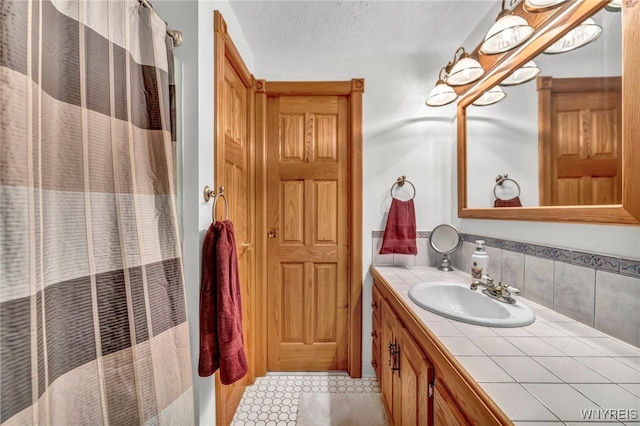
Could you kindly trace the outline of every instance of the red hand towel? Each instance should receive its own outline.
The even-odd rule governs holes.
[[[215,222],[209,230],[205,239],[205,246],[212,227],[214,232],[213,256],[203,260],[203,279],[201,289],[201,338],[199,370],[199,376],[207,376],[213,374],[220,367],[220,379],[223,384],[230,384],[242,378],[247,372],[247,364],[243,341],[241,297],[236,248],[233,225],[229,220]],[[205,275],[209,280],[215,278],[214,296],[207,295],[205,291],[213,286],[205,282]],[[203,306],[203,302],[214,302],[213,306]],[[213,269],[215,273],[209,271],[205,274],[204,268]],[[207,326],[203,331],[203,320]],[[203,247],[203,257],[205,252]],[[206,262],[211,262],[208,266]]]
[[[219,367],[220,353],[217,335],[218,326],[217,321],[217,268],[215,251],[216,243],[216,234],[214,224],[211,224],[206,234],[203,242],[202,259],[202,273],[200,291],[200,350],[198,370],[199,375],[203,377],[212,375]]]
[[[498,199],[495,200],[494,205],[496,207],[522,207],[521,201],[520,201],[519,197],[515,197],[508,200]]]
[[[417,254],[416,236],[417,236],[414,204],[412,199],[407,201],[403,201],[393,198],[389,212],[386,225],[380,254]]]

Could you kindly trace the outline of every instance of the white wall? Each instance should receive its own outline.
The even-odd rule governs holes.
[[[365,89],[363,100],[363,181],[364,203],[363,226],[363,270],[365,278],[363,300],[363,336],[369,336],[371,329],[371,291],[372,281],[368,271],[371,261],[371,231],[384,229],[390,201],[390,188],[399,175],[405,175],[416,187],[416,212],[418,229],[430,229],[443,222],[449,222],[452,214],[450,203],[441,203],[444,198],[448,199],[451,189],[452,159],[454,144],[451,134],[452,120],[455,114],[453,106],[435,109],[428,109],[424,103],[427,95],[437,78],[437,68],[444,58],[429,59],[405,57],[348,57],[324,59],[284,57],[265,57],[256,52],[256,77],[272,81],[323,80],[349,80],[353,78],[365,78]],[[363,374],[373,375],[369,340],[364,337],[363,352]],[[400,191],[397,197],[402,197],[405,193]]]
[[[213,377],[200,378],[197,373],[199,349],[199,296],[202,240],[211,222],[211,203],[205,204],[202,198],[202,190],[205,185],[213,186],[213,111],[214,107],[213,74],[213,10],[220,10],[227,23],[229,33],[250,70],[253,68],[253,54],[227,1],[165,0],[154,0],[153,4],[155,9],[172,28],[183,32],[183,44],[175,49],[175,55],[183,64],[182,138],[183,142],[183,185],[181,189],[183,198],[183,223],[184,229],[183,252],[188,319],[189,323],[194,384],[195,419],[197,425],[215,425],[215,386]]]

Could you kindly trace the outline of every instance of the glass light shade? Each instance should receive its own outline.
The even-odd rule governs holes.
[[[534,12],[546,10],[561,5],[569,0],[525,0],[524,5],[525,10],[530,12]]]
[[[521,84],[529,81],[536,77],[541,71],[536,65],[533,61],[529,61],[521,67],[517,69],[499,84],[503,86],[508,86]]]
[[[546,49],[543,53],[553,54],[566,52],[577,48],[596,40],[602,32],[602,28],[595,23],[593,19],[589,18],[574,28]]]
[[[425,103],[426,105],[434,107],[447,105],[456,100],[458,97],[457,93],[451,87],[446,84],[441,80],[438,80],[437,84],[430,92]]]
[[[475,101],[472,105],[479,106],[485,106],[489,105],[494,104],[500,101],[507,95],[499,86],[495,86],[486,92]]]
[[[454,65],[446,78],[446,83],[451,86],[465,85],[475,81],[481,77],[485,72],[485,71],[477,60],[470,57],[461,57]]]
[[[481,53],[492,54],[503,53],[517,46],[530,37],[534,30],[523,17],[515,15],[504,15],[495,22],[488,32],[480,49]]]
[[[613,0],[605,6],[605,9],[609,11],[620,11],[622,8],[622,0]]]

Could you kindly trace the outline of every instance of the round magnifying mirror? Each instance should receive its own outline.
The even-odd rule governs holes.
[[[438,253],[443,254],[443,259],[438,267],[439,270],[446,271],[453,271],[448,258],[448,255],[454,253],[460,249],[463,243],[463,241],[457,229],[449,224],[442,224],[434,228],[431,233],[429,239],[430,246]]]

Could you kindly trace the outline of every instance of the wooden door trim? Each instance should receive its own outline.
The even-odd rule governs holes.
[[[249,163],[246,168],[249,172],[248,199],[249,237],[255,242],[256,231],[256,223],[255,184],[255,152],[255,79],[244,62],[240,54],[227,31],[227,25],[221,13],[217,9],[214,13],[214,139],[214,187],[216,191],[225,181],[224,152],[225,130],[222,125],[224,109],[223,104],[223,96],[225,84],[224,77],[225,60],[229,61],[241,80],[247,91],[247,134],[247,149],[249,153]],[[219,379],[219,375],[216,375],[215,384],[216,412],[216,425],[224,425],[228,423],[226,407],[222,398],[223,394],[223,386]],[[247,378],[249,384],[254,382],[256,375],[256,350],[251,350],[247,358],[248,368]],[[256,260],[255,255],[251,253],[249,263],[250,274],[248,286],[250,294],[255,294]],[[255,314],[256,302],[255,298],[251,297],[243,303],[248,303],[250,313],[255,313],[244,320],[249,322],[248,330],[255,330],[256,319]],[[248,332],[247,341],[248,345],[255,347],[256,331]]]
[[[539,182],[539,202],[541,206],[551,206],[553,198],[551,186],[557,177],[555,168],[551,166],[553,162],[552,156],[553,150],[552,144],[553,140],[552,127],[553,112],[552,99],[554,94],[561,93],[584,92],[602,92],[606,90],[616,91],[621,95],[622,87],[622,77],[590,77],[556,78],[549,76],[537,77],[538,105],[538,124]],[[618,156],[618,170],[622,171],[622,152]],[[622,104],[620,104],[618,120],[622,124]]]
[[[257,207],[256,228],[261,231],[256,234],[256,247],[258,255],[256,261],[256,276],[266,277],[268,265],[267,260],[267,239],[266,235],[267,223],[267,159],[266,155],[267,135],[267,96],[324,95],[340,95],[349,97],[350,114],[348,163],[349,193],[349,274],[348,292],[349,296],[348,335],[348,371],[351,377],[361,377],[362,373],[362,160],[362,95],[364,91],[364,79],[353,79],[349,81],[325,82],[269,82],[261,79],[256,82],[256,200]],[[259,330],[256,334],[257,357],[256,362],[256,375],[265,375],[267,370],[267,324],[268,316],[266,280],[261,280],[256,289],[256,317]]]

